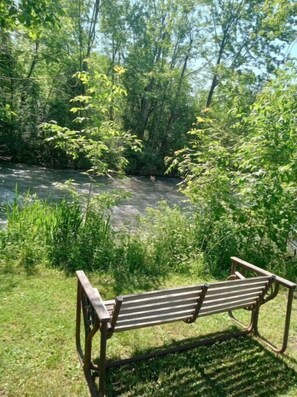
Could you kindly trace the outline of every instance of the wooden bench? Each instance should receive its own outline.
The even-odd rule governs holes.
[[[94,372],[99,373],[99,386],[98,395],[101,397],[105,395],[105,382],[106,370],[111,367],[150,357],[188,349],[201,345],[236,337],[252,332],[276,352],[283,353],[287,347],[293,295],[296,284],[268,272],[238,258],[232,257],[232,263],[231,274],[227,281],[167,289],[144,293],[119,296],[112,300],[103,301],[97,289],[93,288],[83,271],[76,271],[78,280],[76,330],[76,340],[77,348],[92,395],[97,395],[95,384],[92,376]],[[242,330],[235,333],[223,334],[214,338],[199,340],[193,343],[180,346],[174,346],[167,349],[127,359],[114,361],[107,361],[106,356],[107,341],[116,333],[146,327],[165,324],[170,322],[183,321],[187,323],[195,322],[198,318],[218,313],[228,312],[231,318],[243,326],[233,315],[232,310],[243,308],[251,311],[251,317],[250,324]],[[282,347],[277,348],[260,336],[258,329],[258,320],[260,307],[267,302],[277,296],[280,284],[288,289],[287,309]],[[95,364],[92,359],[92,341],[99,330],[100,336],[100,348],[99,365]],[[81,321],[84,325],[84,348],[81,343]]]

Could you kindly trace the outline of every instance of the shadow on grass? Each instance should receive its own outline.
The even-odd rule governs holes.
[[[112,272],[113,278],[113,293],[116,295],[126,294],[130,293],[134,293],[140,290],[143,291],[147,291],[158,288],[165,277],[163,273],[157,274],[131,274],[128,270],[124,269],[116,269]]]
[[[117,368],[111,368],[108,373],[107,396],[112,397],[118,396],[135,397],[167,397],[172,396],[203,397],[271,397],[285,394],[291,388],[297,385],[297,373],[279,358],[251,338],[246,337],[215,344],[211,346],[203,346],[183,353],[173,354],[160,358],[156,358]]]
[[[6,294],[12,291],[19,283],[19,270],[13,267],[2,265],[0,265],[0,293]]]

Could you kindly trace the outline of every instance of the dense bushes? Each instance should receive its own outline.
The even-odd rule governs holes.
[[[213,272],[220,273],[228,268],[230,254],[235,254],[264,267],[277,271],[289,277],[297,277],[296,257],[289,256],[288,249],[290,242],[296,240],[297,210],[297,137],[296,133],[297,121],[296,117],[291,117],[297,112],[296,81],[296,73],[279,73],[278,78],[270,82],[257,97],[248,114],[239,114],[236,103],[223,123],[215,119],[211,110],[206,111],[203,117],[197,118],[197,125],[190,131],[193,141],[191,147],[182,151],[180,160],[176,161],[187,182],[185,191],[192,199],[198,209],[196,213],[197,239],[208,268]]]

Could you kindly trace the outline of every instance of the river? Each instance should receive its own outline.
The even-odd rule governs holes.
[[[95,185],[93,187],[93,193],[98,194],[115,190],[122,192],[130,196],[125,199],[118,205],[112,209],[111,216],[113,225],[130,225],[134,223],[137,215],[145,214],[146,208],[152,207],[156,207],[159,202],[165,200],[171,205],[187,206],[185,197],[178,190],[179,179],[173,178],[160,177],[153,181],[146,177],[138,177],[131,176],[122,178],[97,177]],[[2,210],[0,213],[0,222],[5,224],[5,217],[4,204],[13,200],[17,190],[19,194],[23,194],[29,191],[41,198],[45,198],[49,197],[55,200],[64,197],[67,190],[60,185],[71,179],[74,188],[79,194],[83,198],[87,196],[90,184],[89,176],[83,172],[71,170],[56,170],[39,167],[23,165],[17,165],[4,163],[0,165],[0,203]]]

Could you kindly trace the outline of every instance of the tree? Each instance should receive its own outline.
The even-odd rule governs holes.
[[[125,127],[135,132],[144,143],[144,152],[135,159],[134,171],[139,170],[145,173],[162,173],[164,169],[164,156],[173,151],[183,143],[186,129],[191,125],[193,115],[191,98],[189,94],[190,88],[186,73],[189,61],[192,57],[194,49],[193,40],[196,33],[194,18],[194,4],[190,1],[186,0],[182,2],[172,1],[150,1],[134,3],[127,18],[130,35],[131,39],[127,41],[127,55],[123,65],[127,69],[124,82],[128,93],[127,100],[127,105],[124,117]]]
[[[62,149],[75,160],[86,157],[89,161],[91,167],[90,172],[96,174],[108,174],[112,172],[123,172],[127,163],[124,152],[127,147],[131,147],[134,150],[139,150],[140,146],[140,142],[132,135],[122,130],[120,122],[116,117],[111,121],[109,118],[109,110],[108,103],[112,103],[116,110],[123,96],[126,92],[119,82],[113,84],[109,77],[93,68],[88,72],[78,72],[77,77],[86,88],[85,95],[78,95],[70,101],[76,106],[71,107],[71,112],[77,117],[72,121],[80,127],[76,130],[60,126],[54,122],[42,124],[42,128],[48,136],[47,142],[54,142],[55,146]],[[118,67],[117,72],[118,80],[124,71]]]
[[[258,0],[206,0],[205,5],[205,39],[202,51],[209,64],[207,71],[211,82],[207,94],[206,107],[210,107],[213,101],[213,96],[217,87],[229,76],[231,71],[241,70],[242,73],[253,70],[259,75],[263,75],[274,72],[280,64],[286,62],[286,44],[292,40],[296,31],[294,23],[296,12],[296,3],[289,0],[276,1]]]

